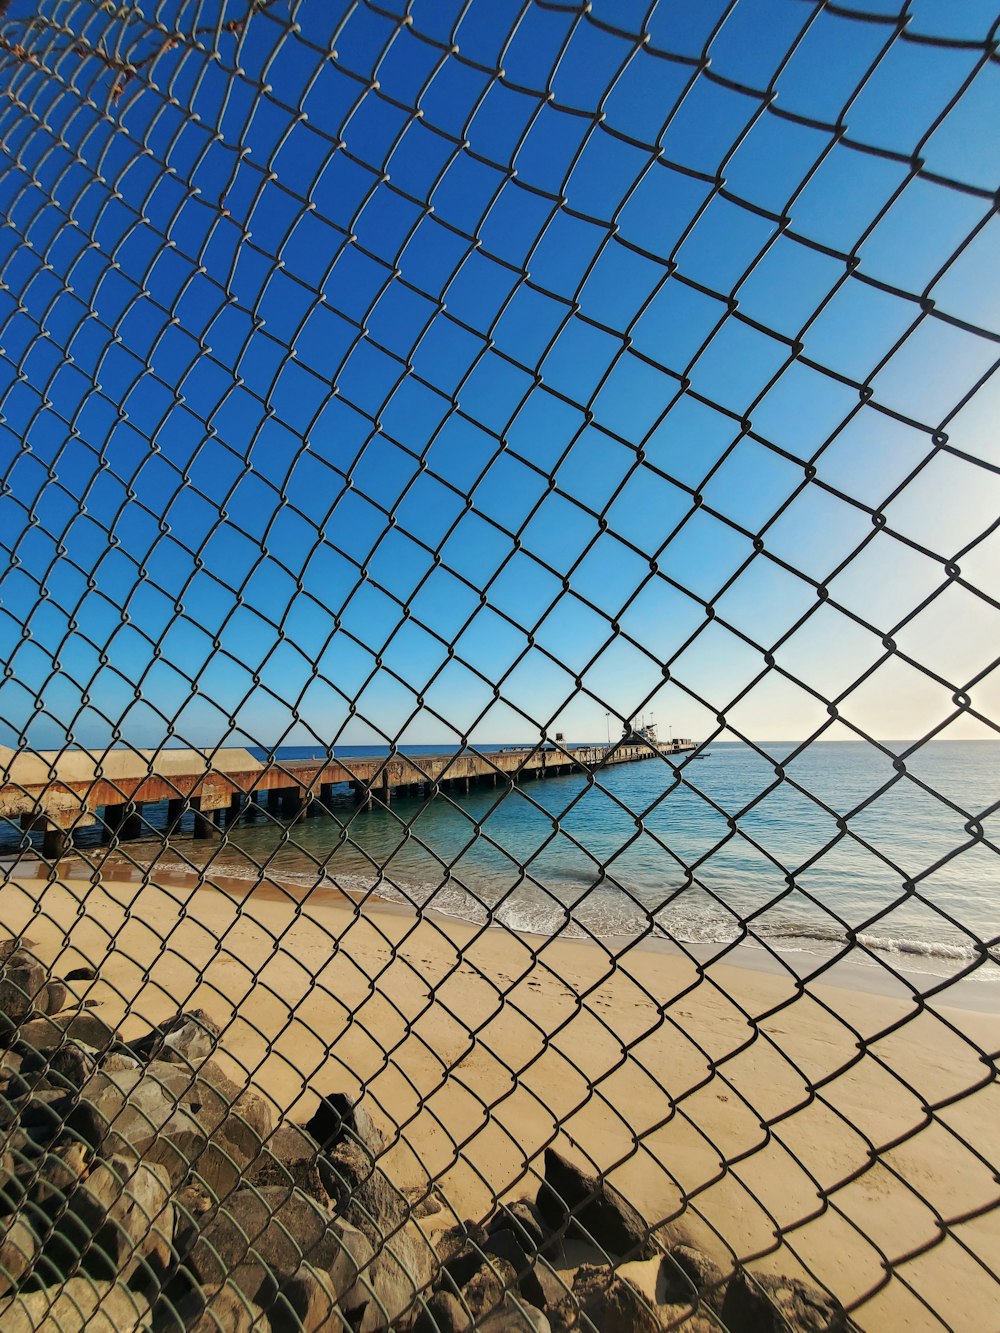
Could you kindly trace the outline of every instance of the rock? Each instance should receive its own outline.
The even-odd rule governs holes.
[[[650,1305],[631,1284],[617,1276],[613,1268],[593,1265],[583,1265],[577,1271],[573,1280],[572,1296],[582,1312],[598,1330],[613,1329],[621,1333],[660,1333],[661,1326],[659,1318]]]
[[[270,1145],[274,1131],[274,1117],[271,1103],[253,1087],[241,1086],[226,1076],[215,1062],[209,1058],[201,1064],[191,1096],[206,1101],[205,1084],[215,1093],[215,1111],[218,1116],[218,1124],[212,1131],[214,1140],[225,1146],[240,1163],[244,1172],[253,1166],[264,1150],[265,1142]]]
[[[501,1229],[511,1230],[526,1253],[539,1252],[543,1249],[549,1233],[539,1208],[533,1201],[522,1199],[509,1204],[501,1204],[488,1223],[487,1230],[489,1234]]]
[[[502,1259],[511,1265],[516,1275],[519,1293],[532,1305],[541,1309],[545,1304],[544,1292],[534,1272],[534,1249],[529,1256],[513,1232],[507,1229],[494,1231],[486,1241],[485,1252],[488,1257]]]
[[[9,1218],[0,1236],[0,1296],[4,1296],[32,1271],[41,1248],[39,1238],[27,1220],[21,1214]]]
[[[695,1299],[702,1300],[713,1309],[721,1310],[725,1294],[726,1276],[718,1265],[700,1250],[690,1245],[680,1245],[674,1247],[661,1263],[657,1291],[657,1300],[661,1303],[686,1303]]]
[[[830,1295],[798,1279],[757,1273],[751,1274],[746,1269],[738,1269],[730,1281],[722,1308],[722,1319],[728,1327],[738,1328],[742,1333],[834,1333],[854,1328],[842,1306]]]
[[[425,1302],[419,1314],[413,1322],[411,1333],[467,1333],[472,1327],[472,1321],[467,1311],[457,1297],[448,1292],[440,1291],[435,1293]]]
[[[372,1261],[362,1272],[355,1295],[346,1295],[341,1301],[346,1311],[352,1310],[358,1293],[364,1292],[368,1298],[363,1317],[358,1327],[360,1333],[374,1333],[378,1330],[395,1328],[404,1315],[413,1307],[420,1293],[429,1288],[437,1272],[437,1256],[416,1224],[410,1224],[386,1239]]]
[[[536,1281],[542,1294],[542,1302],[540,1308],[545,1309],[555,1306],[569,1297],[569,1287],[572,1280],[571,1275],[559,1275],[545,1259],[538,1259],[534,1265],[533,1272]]]
[[[37,1018],[23,1025],[18,1035],[20,1042],[37,1050],[47,1050],[55,1048],[67,1037],[101,1053],[108,1050],[118,1041],[116,1031],[98,1017],[88,1011],[69,1011],[51,1016]]]
[[[355,1286],[360,1265],[371,1260],[371,1249],[364,1237],[333,1220],[300,1190],[271,1187],[260,1190],[245,1188],[234,1193],[202,1227],[186,1260],[187,1268],[206,1287],[227,1282],[250,1300],[266,1306],[285,1282],[294,1276],[304,1264],[329,1274],[338,1300]]]
[[[168,1324],[165,1316],[161,1315],[161,1321],[174,1333],[226,1333],[263,1333],[270,1326],[262,1309],[233,1287],[216,1285],[212,1287],[191,1291],[174,1305],[173,1321]],[[155,1326],[158,1333],[161,1325],[159,1321]]]
[[[88,1173],[88,1150],[77,1141],[58,1145],[53,1151],[43,1153],[40,1157],[23,1163],[19,1171],[25,1194],[31,1194],[32,1203],[40,1207],[52,1204],[57,1210]]]
[[[247,1183],[260,1187],[273,1185],[296,1186],[325,1207],[330,1204],[330,1197],[322,1183],[318,1167],[319,1150],[311,1135],[295,1124],[284,1124],[268,1137],[266,1143],[246,1173]]]
[[[641,1216],[610,1183],[585,1173],[549,1147],[545,1152],[545,1176],[538,1194],[538,1208],[545,1222],[552,1230],[595,1243],[610,1255],[629,1258],[648,1258],[657,1252],[649,1228]]]
[[[187,1255],[195,1244],[198,1233],[207,1217],[219,1206],[219,1199],[195,1176],[179,1189],[175,1188],[172,1195],[175,1211],[175,1224],[174,1247],[178,1255]]]
[[[0,1159],[0,1216],[6,1218],[20,1207],[25,1195],[22,1171],[25,1164],[22,1137],[19,1130],[15,1129],[5,1134],[5,1147]]]
[[[45,1015],[55,1015],[61,1013],[66,1007],[70,993],[66,985],[61,981],[49,979],[46,983],[43,996],[41,996],[37,1006]]]
[[[386,1147],[384,1137],[375,1125],[369,1113],[344,1093],[334,1092],[321,1097],[317,1109],[305,1127],[324,1152],[329,1153],[346,1139],[363,1147],[372,1159],[378,1156]]]
[[[273,1328],[278,1326],[278,1321],[287,1314],[299,1322],[293,1326],[289,1318],[287,1326],[299,1328],[305,1333],[322,1333],[342,1327],[337,1296],[330,1276],[322,1271],[307,1268],[303,1268],[283,1285],[278,1300],[268,1312]]]
[[[12,1124],[16,1119],[16,1113],[11,1103],[16,1099],[30,1094],[34,1081],[29,1082],[21,1073],[23,1057],[9,1048],[0,1055],[0,1119],[0,1124]]]
[[[98,980],[98,974],[96,970],[87,966],[78,966],[67,973],[64,980],[68,982],[89,981]]]
[[[47,1075],[53,1086],[75,1091],[81,1089],[98,1067],[96,1053],[74,1041],[67,1041],[50,1053],[47,1064]]]
[[[139,1061],[132,1056],[119,1051],[113,1051],[104,1057],[101,1062],[101,1068],[104,1072],[109,1074],[117,1072],[139,1070],[141,1066]]]
[[[332,1201],[338,1214],[363,1231],[375,1247],[379,1246],[383,1237],[399,1229],[408,1216],[408,1201],[362,1146],[345,1140],[329,1154],[321,1154],[316,1161],[322,1187]]]
[[[658,1305],[657,1312],[661,1325],[665,1329],[676,1330],[680,1333],[719,1333],[720,1326],[718,1320],[714,1315],[693,1313],[691,1303],[667,1304]]]
[[[415,1219],[421,1219],[439,1214],[442,1210],[442,1204],[436,1193],[435,1186],[408,1188],[404,1192],[409,1202],[409,1212],[411,1217]]]
[[[170,1181],[165,1168],[142,1160],[117,1157],[97,1164],[86,1180],[79,1184],[56,1219],[52,1247],[58,1242],[59,1254],[51,1256],[59,1271],[69,1272],[78,1266],[95,1277],[128,1282],[141,1266],[143,1276],[157,1281],[170,1265],[174,1228],[174,1208],[170,1196]]]
[[[232,1108],[226,1095],[201,1075],[173,1062],[151,1061],[146,1067],[111,1071],[101,1068],[80,1090],[80,1108],[89,1105],[104,1124],[109,1152],[125,1147],[148,1160],[166,1165],[175,1186],[181,1184],[193,1168],[220,1198],[241,1184],[242,1174],[261,1151],[262,1137],[251,1120],[269,1133],[270,1115],[269,1105],[257,1093],[238,1093],[236,1109]]]
[[[208,1141],[208,1134],[191,1110],[173,1094],[165,1084],[145,1070],[111,1072],[99,1071],[80,1090],[81,1105],[89,1105],[104,1124],[108,1153],[130,1153],[167,1168],[172,1184],[181,1184],[194,1163],[200,1160]]]
[[[440,1265],[436,1286],[456,1293],[464,1288],[486,1261],[484,1248],[490,1238],[482,1225],[469,1221],[449,1229],[438,1237],[437,1245]]]
[[[41,1088],[37,1087],[22,1107],[18,1122],[19,1129],[36,1145],[45,1145],[53,1141],[62,1131],[72,1106],[72,1098],[62,1089]]]
[[[0,1304],[0,1325],[5,1333],[40,1333],[55,1329],[60,1333],[128,1333],[148,1327],[149,1303],[143,1295],[118,1283],[95,1281],[89,1277],[75,1276],[59,1286],[19,1294]]]
[[[502,1259],[494,1258],[482,1266],[463,1287],[462,1298],[472,1314],[477,1327],[484,1318],[499,1309],[504,1303],[508,1292],[516,1288],[516,1274],[512,1266]]]
[[[542,1311],[529,1304],[516,1302],[508,1296],[500,1307],[481,1321],[477,1322],[476,1327],[479,1333],[514,1333],[519,1330],[525,1333],[551,1333],[550,1321]],[[613,1325],[600,1326],[610,1333],[626,1333]]]
[[[48,978],[42,964],[32,955],[21,948],[12,952],[0,967],[0,1014],[7,1020],[6,1024],[0,1024],[9,1033],[27,1020],[35,1010],[39,996],[43,996]]]
[[[170,1063],[179,1063],[195,1068],[209,1058],[217,1047],[221,1030],[204,1010],[197,1009],[178,1014],[143,1037],[127,1044],[129,1051],[143,1061],[158,1060]]]

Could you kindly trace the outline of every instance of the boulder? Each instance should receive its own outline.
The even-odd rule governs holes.
[[[152,1061],[143,1068],[98,1071],[81,1089],[79,1107],[90,1106],[103,1122],[110,1152],[126,1147],[148,1160],[166,1165],[174,1184],[180,1185],[194,1169],[219,1197],[240,1186],[244,1172],[260,1153],[264,1135],[270,1132],[271,1116],[269,1104],[255,1092],[225,1087],[224,1075],[212,1071],[207,1061],[196,1074],[176,1063]],[[230,1104],[229,1095],[235,1095],[235,1107]],[[202,1076],[207,1068],[211,1077]]]
[[[738,1328],[741,1333],[833,1333],[841,1333],[854,1327],[843,1308],[832,1296],[798,1279],[757,1273],[751,1274],[746,1269],[739,1269],[730,1280],[721,1312],[723,1321],[729,1327]]]
[[[153,1029],[143,1037],[127,1044],[132,1054],[144,1061],[157,1060],[169,1063],[178,1063],[193,1068],[201,1064],[210,1057],[218,1045],[221,1030],[204,1010],[197,1009],[180,1013]]]
[[[12,1124],[17,1120],[17,1109],[13,1104],[16,1099],[29,1095],[36,1079],[29,1081],[21,1072],[23,1061],[22,1056],[8,1049],[0,1057],[0,1127]]]
[[[347,1311],[355,1309],[353,1302],[362,1291],[366,1298],[364,1313],[358,1328],[360,1333],[374,1333],[378,1330],[395,1328],[402,1318],[414,1305],[419,1295],[428,1289],[436,1275],[438,1260],[435,1252],[416,1224],[408,1224],[385,1240],[359,1278],[355,1294],[344,1297],[342,1304]]]
[[[18,1127],[27,1138],[37,1145],[49,1144],[62,1132],[73,1105],[73,1098],[64,1090],[36,1086],[32,1093],[22,1106],[17,1121]]]
[[[22,1175],[25,1164],[24,1149],[26,1142],[18,1129],[14,1128],[4,1133],[5,1146],[0,1158],[0,1217],[6,1218],[19,1208],[25,1196],[25,1192]]]
[[[657,1313],[663,1329],[676,1330],[680,1333],[719,1333],[720,1326],[716,1316],[705,1313],[693,1313],[691,1303],[668,1304],[657,1306]]]
[[[423,1305],[419,1314],[413,1322],[411,1333],[468,1333],[473,1328],[470,1315],[458,1298],[449,1292],[440,1291],[434,1293]]]
[[[385,1148],[385,1139],[367,1111],[344,1093],[333,1092],[320,1098],[317,1109],[307,1124],[306,1129],[323,1151],[329,1153],[345,1140],[356,1143],[363,1147],[371,1158],[377,1157]]]
[[[109,1074],[117,1072],[138,1070],[142,1066],[138,1060],[125,1052],[115,1050],[104,1056],[101,1061],[100,1066],[104,1072]]]
[[[421,1219],[442,1213],[442,1204],[434,1186],[407,1188],[404,1192],[409,1202],[409,1208],[410,1216],[415,1219]]]
[[[104,1125],[106,1151],[110,1153],[133,1154],[166,1167],[173,1185],[182,1183],[195,1162],[200,1162],[208,1141],[208,1133],[191,1109],[177,1098],[165,1084],[147,1070],[137,1069],[109,1073],[99,1070],[81,1089],[80,1104],[89,1106]],[[238,1173],[234,1164],[232,1172],[234,1179]]]
[[[22,1279],[33,1271],[41,1246],[37,1234],[23,1215],[18,1214],[8,1218],[5,1226],[0,1235],[0,1296],[4,1296],[19,1284]]]
[[[544,1223],[554,1232],[583,1239],[597,1245],[608,1254],[623,1258],[649,1258],[657,1251],[650,1229],[641,1216],[609,1182],[586,1173],[550,1148],[545,1151],[545,1175],[536,1200]]]
[[[663,1259],[660,1266],[657,1294],[657,1299],[662,1303],[686,1303],[697,1299],[720,1311],[725,1294],[726,1276],[718,1265],[702,1251],[691,1245],[680,1245],[675,1247]]]
[[[57,1145],[50,1151],[45,1151],[35,1157],[24,1157],[18,1164],[16,1171],[23,1190],[23,1197],[30,1195],[33,1204],[39,1207],[51,1206],[55,1211],[69,1197],[88,1173],[88,1150],[80,1143],[69,1142]]]
[[[269,1187],[260,1190],[245,1188],[237,1191],[204,1222],[185,1261],[188,1269],[203,1286],[221,1285],[225,1281],[252,1301],[264,1306],[274,1299],[282,1285],[298,1273],[303,1264],[329,1274],[337,1300],[354,1289],[360,1267],[369,1262],[373,1252],[363,1236],[322,1211],[313,1200],[295,1188]]]
[[[158,1280],[171,1264],[174,1229],[174,1212],[168,1175],[164,1167],[125,1156],[99,1162],[56,1212],[54,1233],[45,1253],[61,1272],[72,1272],[77,1266],[92,1276],[120,1282]]]
[[[545,1304],[544,1292],[534,1272],[534,1249],[530,1246],[531,1254],[527,1253],[518,1238],[509,1228],[496,1231],[488,1237],[484,1248],[487,1256],[492,1259],[501,1259],[510,1264],[516,1275],[518,1290],[525,1300],[537,1308],[543,1308]]]
[[[467,1284],[486,1261],[485,1249],[489,1236],[485,1228],[475,1222],[467,1221],[449,1229],[437,1237],[437,1248],[440,1266],[435,1285],[441,1289],[457,1293]]]
[[[661,1323],[653,1308],[630,1283],[619,1277],[612,1267],[584,1265],[577,1270],[573,1280],[572,1297],[581,1310],[597,1329],[614,1329],[622,1333],[660,1333]]]
[[[95,1071],[97,1065],[96,1052],[74,1041],[64,1041],[50,1050],[36,1052],[25,1056],[22,1065],[22,1074],[42,1074],[52,1088],[67,1091],[79,1090]]]
[[[533,1273],[542,1295],[541,1309],[547,1309],[555,1306],[569,1297],[569,1290],[572,1280],[572,1274],[560,1274],[544,1259],[539,1258],[534,1264]]]
[[[46,983],[44,990],[44,996],[40,995],[37,1008],[47,1015],[57,1015],[65,1009],[70,997],[69,989],[63,982],[50,978]]]
[[[503,1259],[493,1258],[484,1264],[462,1288],[462,1299],[472,1314],[477,1328],[481,1327],[484,1319],[504,1307],[508,1293],[517,1289],[517,1278],[513,1267]]]
[[[492,1235],[496,1230],[506,1229],[512,1232],[526,1253],[541,1252],[548,1238],[549,1232],[540,1210],[535,1203],[527,1199],[521,1199],[508,1204],[501,1204],[487,1223],[487,1232]]]
[[[318,1167],[319,1151],[317,1144],[305,1130],[295,1124],[284,1124],[268,1137],[266,1143],[246,1172],[247,1183],[259,1187],[275,1185],[296,1186],[325,1207],[329,1205],[330,1198],[322,1183]]]
[[[94,1014],[85,1010],[76,1010],[34,1019],[23,1025],[18,1035],[19,1042],[40,1051],[52,1049],[57,1046],[66,1038],[72,1039],[100,1052],[108,1051],[118,1040],[116,1031]]]
[[[35,1012],[40,997],[45,1004],[45,989],[48,978],[44,967],[33,955],[23,949],[17,949],[0,965],[0,1027],[9,1035]]]
[[[238,1084],[227,1076],[214,1060],[208,1059],[200,1065],[190,1096],[200,1101],[203,1108],[210,1095],[218,1123],[212,1133],[215,1141],[224,1145],[240,1163],[244,1172],[253,1166],[274,1134],[274,1115],[270,1101],[252,1087]]]
[[[545,1313],[529,1304],[519,1303],[508,1297],[500,1307],[475,1325],[479,1333],[551,1333],[550,1323]],[[614,1328],[615,1333],[620,1333],[614,1325],[606,1325],[608,1333]]]
[[[384,1236],[398,1230],[405,1222],[409,1209],[408,1200],[360,1144],[344,1140],[330,1154],[319,1154],[317,1165],[320,1181],[338,1214],[365,1233],[374,1246],[379,1247]]]
[[[251,1333],[265,1333],[269,1324],[263,1311],[238,1290],[229,1285],[217,1285],[207,1288],[197,1288],[189,1292],[174,1304],[172,1310],[159,1312],[154,1327],[158,1333]]]
[[[119,1283],[108,1281],[95,1281],[89,1277],[75,1276],[59,1286],[21,1293],[0,1303],[0,1326],[4,1333],[41,1333],[56,1330],[60,1333],[131,1333],[148,1328],[149,1303],[144,1296]]]
[[[343,1326],[336,1292],[329,1274],[304,1266],[283,1285],[279,1297],[267,1312],[273,1328],[281,1326],[278,1322],[285,1316],[285,1326],[301,1329],[303,1333],[328,1333]]]

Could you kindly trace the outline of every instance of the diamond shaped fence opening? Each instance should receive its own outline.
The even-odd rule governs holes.
[[[998,703],[998,21],[988,5],[804,0],[408,0],[15,1],[0,5],[0,514],[0,858],[1,1322],[12,1327],[452,1329],[983,1329],[998,1301],[997,913]]]

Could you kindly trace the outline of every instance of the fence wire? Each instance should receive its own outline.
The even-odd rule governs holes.
[[[13,0],[0,20],[2,625],[4,1024],[1,1297],[3,1327],[708,1329],[987,1328],[998,1299],[996,1054],[997,584],[997,18],[984,6],[760,0],[701,3],[130,1]]]

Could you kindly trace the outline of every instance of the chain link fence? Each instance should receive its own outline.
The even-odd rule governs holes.
[[[997,558],[997,20],[988,5],[794,0],[527,1],[16,0],[0,7],[0,318],[2,971],[0,1323],[6,1328],[298,1329],[984,1329],[997,1305]]]

